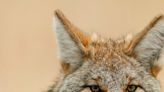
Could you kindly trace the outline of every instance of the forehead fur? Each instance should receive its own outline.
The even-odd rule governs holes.
[[[89,54],[91,59],[92,57],[92,60],[96,61],[110,59],[116,58],[120,59],[124,57],[125,57],[125,55],[123,51],[123,48],[125,43],[124,42],[126,41],[121,40],[120,42],[120,40],[104,39],[100,37],[99,38],[99,39],[92,41],[89,46]]]

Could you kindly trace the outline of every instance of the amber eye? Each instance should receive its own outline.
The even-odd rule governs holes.
[[[89,87],[92,92],[100,92],[100,90],[99,86],[95,85],[91,85],[93,86],[89,86]]]
[[[127,92],[135,92],[138,86],[136,85],[128,85],[127,90]]]

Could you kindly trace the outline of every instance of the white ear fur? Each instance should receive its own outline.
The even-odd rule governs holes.
[[[128,46],[133,38],[134,35],[132,33],[128,33],[128,35],[127,33],[124,39],[125,43],[124,48],[128,47]]]
[[[98,40],[98,38],[97,33],[94,32],[91,37],[92,42],[94,42]]]
[[[125,40],[128,44],[132,39],[133,37],[133,34],[132,33],[128,33],[126,36]]]

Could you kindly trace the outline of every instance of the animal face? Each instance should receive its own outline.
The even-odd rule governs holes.
[[[153,19],[150,23],[144,30],[137,34],[133,36],[128,36],[120,38],[122,39],[113,40],[109,38],[104,38],[95,34],[92,35],[82,32],[75,26],[63,15],[61,11],[57,10],[55,13],[54,22],[54,29],[56,33],[57,40],[59,49],[60,61],[62,67],[61,71],[62,71],[60,78],[50,89],[48,92],[160,92],[160,85],[156,77],[161,69],[162,55],[164,40],[164,23],[163,16],[159,16]]]

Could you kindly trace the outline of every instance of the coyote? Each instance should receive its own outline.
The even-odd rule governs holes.
[[[160,15],[156,17],[140,32],[134,35],[127,35],[115,40],[108,38],[103,37],[96,34],[88,34],[82,31],[68,20],[60,10],[56,10],[54,18],[54,30],[56,34],[59,51],[59,55],[61,66],[61,74],[57,82],[46,92],[160,92],[160,83],[156,78],[158,74],[162,68],[162,55],[164,55],[163,47],[164,45],[164,16]]]

